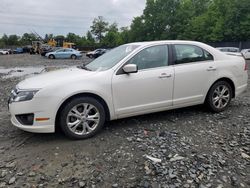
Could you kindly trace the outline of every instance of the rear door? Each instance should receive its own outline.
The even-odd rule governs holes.
[[[176,44],[172,46],[172,47],[175,58],[174,62],[175,62],[174,68],[175,74],[174,87],[173,106],[179,106],[203,103],[205,97],[208,89],[211,85],[214,76],[217,69],[216,64],[211,54],[205,50],[199,47],[194,45],[180,44]]]

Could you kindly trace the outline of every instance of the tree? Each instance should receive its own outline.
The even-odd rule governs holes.
[[[115,47],[123,43],[118,27],[117,23],[114,23],[110,25],[107,32],[102,41],[102,46],[108,47],[110,48]]]
[[[81,37],[80,36],[73,33],[68,33],[65,39],[66,39],[66,41],[74,43],[77,45],[79,45],[79,43],[81,39]]]
[[[4,35],[2,39],[3,39],[6,45],[11,46],[18,46],[19,45],[19,41],[20,37],[16,35],[10,35],[9,37],[6,35]]]
[[[128,27],[123,27],[119,30],[122,30],[120,32],[120,36],[121,44],[128,43],[130,42],[130,31]]]
[[[109,26],[107,30],[110,32],[118,32],[119,28],[118,30],[118,24],[115,22]]]
[[[102,38],[103,38],[105,33],[108,29],[108,24],[109,26],[108,22],[105,22],[104,18],[101,16],[97,17],[99,18],[95,18],[92,24],[91,29],[92,34],[95,35],[98,42],[101,42]]]
[[[143,16],[139,16],[141,17],[135,17],[131,25],[130,35],[129,40],[132,42],[140,41],[144,41],[147,40],[147,34],[145,21]]]
[[[0,40],[0,48],[4,48],[5,47],[5,43],[3,41],[1,37]]]
[[[30,45],[32,41],[38,40],[37,39],[37,37],[32,33],[28,34],[30,33],[24,33],[20,40],[21,45]]]
[[[174,25],[176,22],[176,15],[177,9],[179,5],[179,1],[177,0],[147,0],[146,5],[146,7],[143,12],[143,15],[134,19],[132,23],[131,28],[132,40],[138,41],[139,40],[147,40],[145,41],[151,40],[172,39],[176,38],[176,33],[174,29]]]
[[[86,35],[87,43],[87,45],[91,47],[94,46],[95,42],[95,40],[90,31],[88,31]]]
[[[3,45],[8,45],[8,37],[5,33],[2,37],[2,42],[5,44]]]

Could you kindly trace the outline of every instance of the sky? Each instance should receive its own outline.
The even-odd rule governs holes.
[[[102,16],[110,23],[116,22],[119,27],[130,26],[131,23],[134,17],[141,15],[146,4],[146,0],[0,0],[0,35],[1,37],[4,33],[8,35],[13,34],[21,35],[24,33],[29,33],[34,31],[43,36],[47,33],[51,33],[55,35],[65,35],[70,32],[83,36],[89,30],[93,20],[98,16]]]

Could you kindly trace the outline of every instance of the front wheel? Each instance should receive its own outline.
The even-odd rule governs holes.
[[[49,59],[55,59],[55,56],[51,54],[50,56],[49,54]]]
[[[214,112],[221,112],[225,110],[229,105],[231,101],[232,97],[232,88],[230,84],[228,82],[224,81],[219,81],[214,84],[209,91],[208,95],[207,96],[206,103],[210,110],[211,110]]]
[[[72,56],[71,54],[71,59],[75,59],[73,60],[77,59],[77,56],[73,54]]]
[[[93,136],[103,127],[105,120],[105,112],[104,108],[101,103],[97,100],[93,98],[89,97],[80,97],[72,100],[65,105],[60,114],[60,125],[62,130],[67,137],[74,139],[83,139],[88,138]]]

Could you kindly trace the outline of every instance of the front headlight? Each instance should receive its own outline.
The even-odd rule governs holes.
[[[9,101],[10,103],[13,102],[18,102],[32,100],[34,96],[38,91],[39,90],[15,90],[17,89],[13,90],[11,93],[11,96]]]

